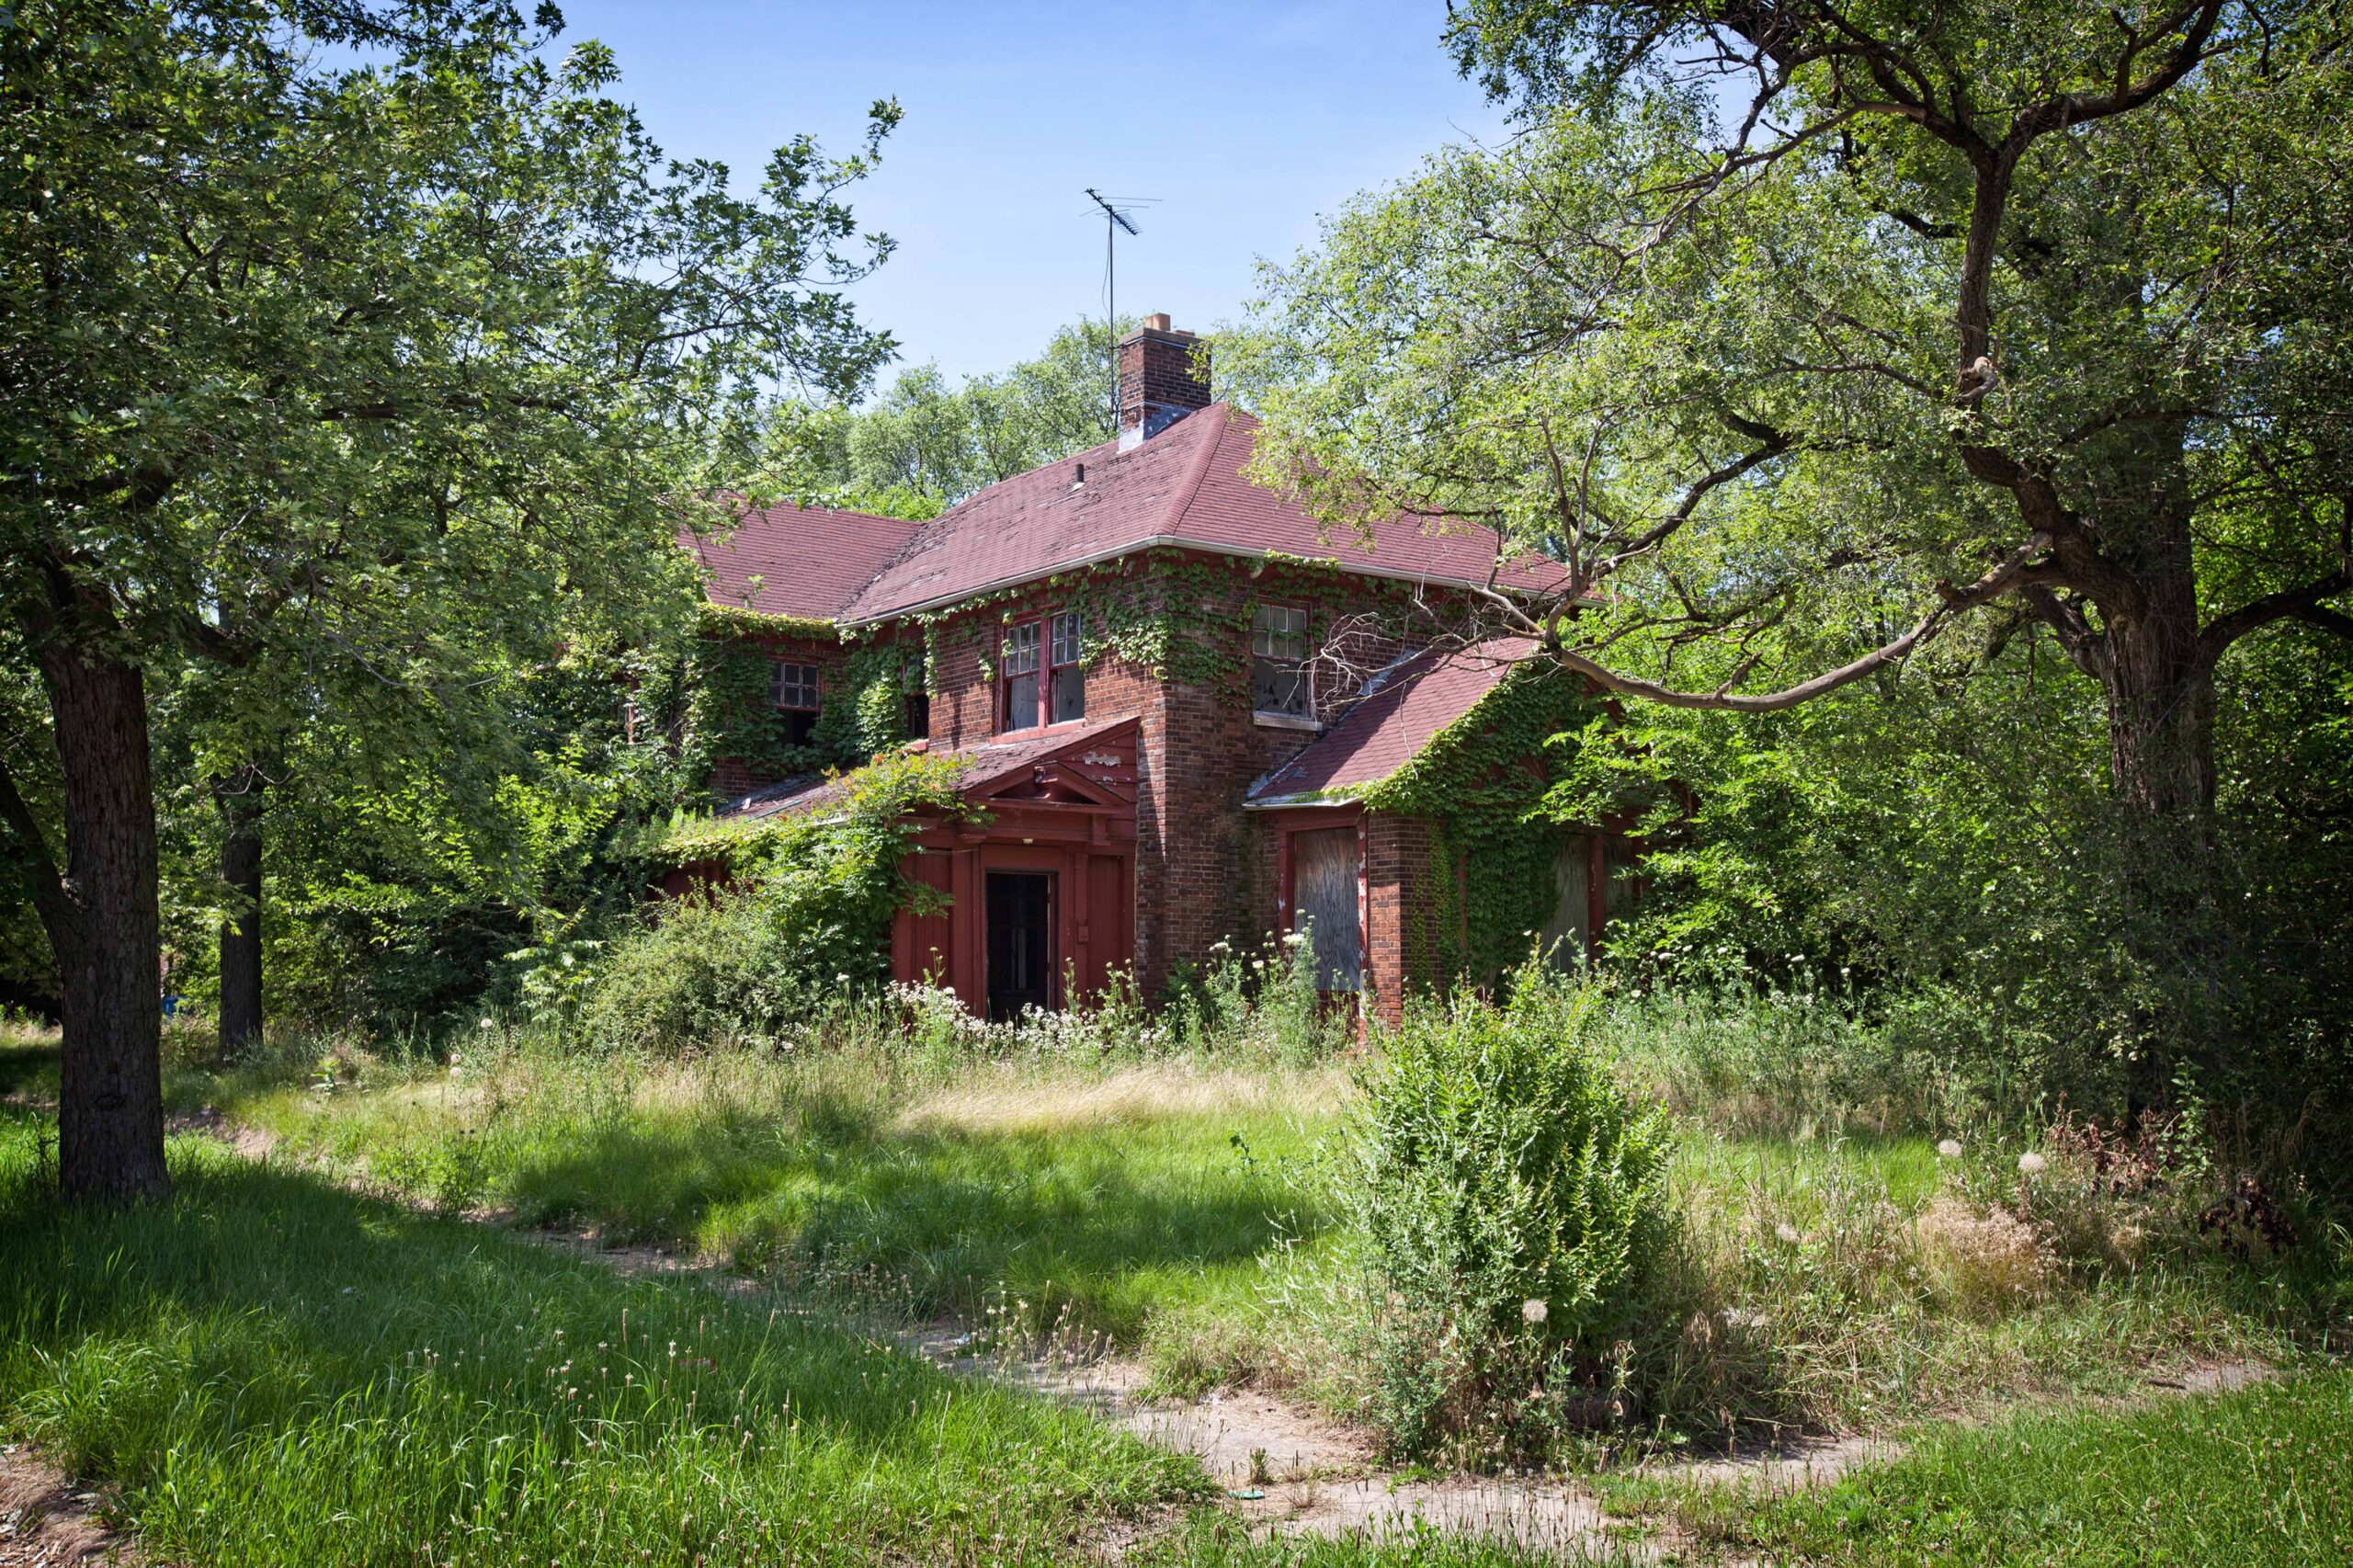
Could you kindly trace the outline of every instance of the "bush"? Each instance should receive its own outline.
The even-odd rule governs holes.
[[[1386,1312],[1378,1331],[1375,1416],[1397,1453],[1506,1461],[1540,1453],[1563,1427],[1588,1423],[1623,1392],[1631,1333],[1649,1273],[1671,1238],[1665,1183],[1670,1131],[1663,1112],[1633,1106],[1593,1038],[1597,995],[1531,966],[1520,972],[1507,1008],[1469,996],[1413,1010],[1367,1086],[1355,1187]]]
[[[728,1040],[770,1043],[790,1038],[809,1018],[813,997],[880,991],[887,981],[890,924],[897,912],[938,893],[902,874],[901,860],[915,845],[916,811],[958,820],[970,811],[956,792],[962,765],[951,759],[893,754],[847,778],[838,799],[745,830],[724,824],[680,835],[669,850],[676,858],[722,858],[737,879],[733,886],[661,905],[659,920],[620,943],[594,985],[585,1015],[588,1034],[603,1043],[658,1050]]]

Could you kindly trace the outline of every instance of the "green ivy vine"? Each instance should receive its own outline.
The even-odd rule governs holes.
[[[1558,903],[1554,864],[1569,831],[1545,810],[1546,797],[1574,758],[1576,734],[1607,710],[1580,678],[1556,664],[1531,661],[1516,668],[1396,771],[1358,795],[1368,809],[1407,814],[1433,824],[1432,869],[1459,866],[1463,876],[1434,875],[1427,929],[1408,934],[1410,968],[1438,981],[1485,983],[1526,957],[1531,934],[1549,923]]]
[[[1427,612],[1411,603],[1412,586],[1402,582],[1352,575],[1337,562],[1267,552],[1262,557],[1203,557],[1172,548],[1146,551],[1107,563],[969,597],[939,609],[901,618],[894,624],[919,628],[935,652],[943,634],[979,642],[978,661],[984,679],[995,678],[999,628],[1030,605],[1084,617],[1085,661],[1091,665],[1106,655],[1117,656],[1163,679],[1211,687],[1233,702],[1245,702],[1250,632],[1256,600],[1270,597],[1315,610],[1363,613],[1368,600],[1387,601],[1399,631]]]

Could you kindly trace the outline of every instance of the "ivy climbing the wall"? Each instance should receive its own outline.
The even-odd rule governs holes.
[[[706,778],[721,758],[738,758],[755,777],[774,778],[859,767],[903,740],[903,649],[894,642],[853,647],[838,669],[828,669],[817,719],[805,744],[792,744],[785,717],[772,703],[772,683],[779,640],[835,643],[841,634],[832,623],[710,605],[680,679],[682,714],[677,729],[681,763],[691,778]]]
[[[901,871],[922,816],[957,821],[981,816],[959,794],[965,766],[958,759],[893,752],[831,787],[821,807],[766,819],[700,820],[679,824],[656,856],[670,864],[723,863],[732,881],[723,890],[660,905],[657,919],[619,943],[593,983],[586,1022],[591,1037],[610,1044],[658,1050],[725,1040],[762,1043],[783,1038],[808,1012],[812,994],[881,984],[889,974],[891,922],[903,906],[927,913],[943,906],[942,894]]]
[[[1572,827],[1553,819],[1546,799],[1574,756],[1579,733],[1606,714],[1606,708],[1574,674],[1546,661],[1530,661],[1512,669],[1488,694],[1438,733],[1408,762],[1359,797],[1368,809],[1425,819],[1433,825],[1432,869],[1455,868],[1461,876],[1434,875],[1427,929],[1409,933],[1408,969],[1438,980],[1487,984],[1528,958],[1533,935],[1551,923],[1559,902],[1556,862]]]
[[[1045,608],[1084,618],[1086,662],[1091,666],[1108,654],[1162,679],[1209,687],[1233,702],[1246,702],[1250,634],[1255,605],[1266,597],[1307,608],[1320,636],[1342,612],[1370,634],[1427,639],[1433,609],[1405,582],[1347,574],[1336,562],[1272,553],[1249,558],[1201,555],[1168,548],[968,598],[938,610],[907,617],[902,624],[923,629],[926,639],[978,637],[978,662],[983,679],[995,679],[998,626]]]

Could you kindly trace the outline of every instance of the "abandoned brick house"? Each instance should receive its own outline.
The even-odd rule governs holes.
[[[1392,1018],[1408,986],[1515,960],[1536,931],[1572,952],[1588,945],[1627,880],[1625,839],[1615,830],[1566,831],[1518,820],[1551,778],[1543,736],[1576,727],[1593,710],[1584,687],[1518,642],[1446,635],[1448,608],[1498,575],[1495,537],[1384,524],[1367,540],[1325,536],[1290,499],[1246,476],[1256,422],[1209,395],[1200,345],[1156,315],[1119,345],[1120,424],[1115,441],[993,485],[926,522],[788,506],[749,512],[727,538],[686,539],[708,573],[707,633],[733,649],[726,700],[756,718],[712,765],[721,819],[741,823],[818,809],[840,789],[824,773],[899,743],[960,760],[959,788],[985,818],[924,823],[904,870],[947,895],[944,913],[899,915],[891,961],[897,978],[934,976],[987,1016],[1067,1006],[1122,971],[1150,997],[1213,952],[1307,926],[1323,990],[1359,993],[1370,1010]],[[1504,563],[1501,582],[1540,591],[1559,569],[1527,559]],[[725,874],[707,859],[676,868],[671,887]]]

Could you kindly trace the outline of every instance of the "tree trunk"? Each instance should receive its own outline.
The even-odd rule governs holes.
[[[2211,667],[2199,642],[2195,601],[2184,592],[2162,596],[2176,600],[2140,616],[2111,618],[2104,640],[2102,677],[2109,719],[2112,779],[2118,801],[2130,813],[2200,829],[2214,804],[2216,782],[2213,757],[2214,694]]]
[[[93,650],[52,619],[28,629],[51,702],[63,787],[65,863],[63,898],[43,910],[60,973],[63,1046],[59,1117],[59,1164],[62,1189],[67,1197],[119,1202],[167,1191],[160,1080],[158,852],[142,672],[138,666]]]
[[[263,987],[260,925],[263,892],[261,816],[265,781],[259,767],[250,765],[215,785],[215,797],[222,823],[221,874],[230,895],[230,908],[219,929],[220,1001],[217,1040],[223,1059],[259,1040],[263,1031]]]
[[[2214,881],[2214,688],[2211,658],[2202,648],[2186,527],[2175,550],[2159,550],[2139,577],[2144,595],[2130,614],[2112,609],[2107,616],[2099,672],[2107,699],[2113,789],[2120,818],[2120,927],[2112,933],[2163,999],[2146,1005],[2132,1032],[2139,1036],[2128,1082],[2129,1108],[2135,1114],[2166,1104],[2182,1053],[2196,1051],[2214,1020],[2216,964],[2223,936]]]

